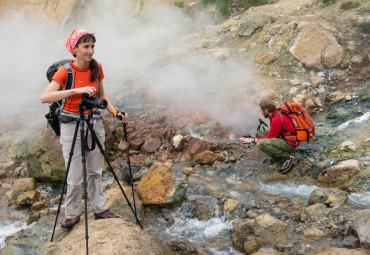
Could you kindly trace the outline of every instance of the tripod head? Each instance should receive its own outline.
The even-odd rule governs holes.
[[[259,127],[258,125],[257,130],[258,132],[261,128],[262,127],[264,131],[266,130],[265,127],[268,128],[268,125],[261,119],[259,119]]]

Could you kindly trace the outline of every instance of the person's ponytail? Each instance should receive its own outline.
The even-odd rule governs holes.
[[[97,80],[99,76],[100,71],[99,68],[97,61],[95,59],[91,59],[90,64],[91,74],[90,81],[93,82]]]

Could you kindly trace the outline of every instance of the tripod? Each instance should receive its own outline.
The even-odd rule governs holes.
[[[65,189],[67,182],[68,175],[72,159],[74,149],[77,137],[78,129],[80,129],[81,143],[81,155],[83,175],[83,184],[82,182],[84,193],[83,197],[84,201],[85,228],[86,250],[86,254],[88,254],[88,231],[87,208],[87,180],[86,173],[87,175],[86,162],[86,151],[88,150],[87,146],[84,142],[84,122],[86,121],[87,125],[87,130],[91,131],[93,145],[95,142],[107,163],[108,167],[119,187],[129,206],[135,217],[136,222],[142,230],[143,228],[138,218],[135,204],[135,211],[132,207],[131,204],[120,183],[118,178],[113,169],[106,155],[102,145],[99,140],[94,130],[92,125],[90,123],[90,119],[92,115],[92,107],[90,102],[86,98],[88,97],[84,96],[82,101],[79,105],[80,118],[77,120],[72,143],[64,181],[62,190],[55,221],[52,235],[51,242],[53,242],[55,231],[56,226]],[[85,120],[84,111],[89,110],[88,118]],[[100,108],[104,109],[106,106],[106,104]],[[133,195],[134,198],[134,192]]]

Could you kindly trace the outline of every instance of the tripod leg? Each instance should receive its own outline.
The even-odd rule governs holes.
[[[55,232],[57,222],[60,211],[61,205],[63,199],[63,195],[65,191],[65,189],[67,182],[68,175],[72,158],[75,144],[76,140],[79,123],[80,121],[78,120],[76,124],[76,126],[73,138],[71,149],[69,154],[69,158],[67,166],[66,173],[62,189],[61,196],[59,203],[55,221],[53,229],[52,237],[51,238],[51,242],[53,242],[53,240]]]
[[[133,199],[134,207],[135,211],[135,215],[137,215],[137,211],[135,199],[134,192],[133,184],[133,180],[131,166],[130,156],[129,151],[129,147],[127,131],[127,127],[126,123],[123,123],[124,138],[126,145],[126,150],[127,162],[129,169],[130,178],[130,182],[129,184],[131,187]]]
[[[117,183],[129,206],[135,217],[137,224],[143,229],[142,225],[141,225],[139,220],[137,216],[136,209],[134,210],[128,198],[121,185],[117,176],[114,172],[109,160],[106,155],[101,143],[100,142],[94,130],[90,124],[88,124],[88,127],[91,132],[92,138],[96,143],[97,144],[100,151],[104,157],[104,158],[107,163],[108,167],[110,171],[113,175],[115,180]]]
[[[84,204],[85,224],[85,228],[86,250],[86,254],[88,255],[88,238],[89,240],[88,233],[88,221],[87,216],[88,218],[87,211],[87,183],[86,176],[87,172],[86,167],[86,154],[85,156],[86,149],[84,143],[84,123],[83,114],[81,114],[82,116],[81,115],[82,120],[80,120],[80,126],[81,146],[81,155],[82,159],[83,175],[83,184],[84,194],[83,196],[84,200]]]

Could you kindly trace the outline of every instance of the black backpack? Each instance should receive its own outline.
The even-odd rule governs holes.
[[[64,105],[64,103],[67,99],[67,98],[60,101],[52,103],[49,104],[49,111],[45,116],[49,124],[57,136],[61,136],[60,135],[59,114]],[[74,83],[74,79],[73,72],[71,65],[68,63],[72,60],[62,60],[55,63],[49,67],[46,73],[47,78],[50,83],[52,81],[51,80],[56,72],[58,71],[61,66],[64,66],[67,70],[68,75],[66,81],[65,90],[71,89]]]

